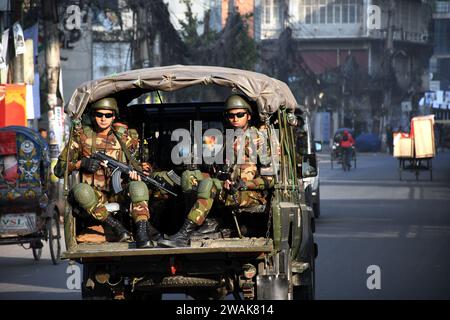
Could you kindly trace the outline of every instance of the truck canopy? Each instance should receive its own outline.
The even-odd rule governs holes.
[[[216,85],[224,87],[236,88],[248,97],[256,102],[260,119],[264,121],[281,107],[286,107],[290,112],[294,112],[297,105],[295,98],[287,85],[283,82],[259,73],[231,68],[207,66],[194,66],[174,65],[170,66],[134,70],[83,83],[77,88],[72,96],[67,108],[68,114],[74,118],[80,118],[88,104],[108,96],[125,93],[129,94],[130,100],[137,97],[146,92],[159,90],[160,91],[169,92],[197,85]]]

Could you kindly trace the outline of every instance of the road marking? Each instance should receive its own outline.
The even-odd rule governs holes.
[[[410,226],[406,234],[406,238],[416,238],[418,233],[419,227],[420,226],[415,225],[411,225],[413,226]]]
[[[343,233],[341,232],[337,234],[332,233],[328,233],[316,232],[313,237],[322,238],[399,238],[400,236],[400,232],[398,231],[394,231],[392,232],[351,232]]]
[[[7,283],[3,282],[2,284],[1,282],[1,287],[0,292],[44,292],[49,293],[47,292],[56,293],[66,293],[81,292],[81,290],[71,290],[63,288],[57,288],[40,286],[32,285],[25,285],[14,283]]]

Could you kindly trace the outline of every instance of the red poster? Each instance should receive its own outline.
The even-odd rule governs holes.
[[[6,84],[0,86],[0,127],[11,126],[9,125],[27,126],[26,111],[26,85],[12,84]]]

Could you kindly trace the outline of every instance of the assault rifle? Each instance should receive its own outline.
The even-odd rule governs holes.
[[[90,157],[101,161],[107,161],[107,166],[113,170],[111,179],[113,188],[115,193],[119,193],[123,190],[120,178],[122,173],[127,174],[127,175],[132,171],[136,171],[139,176],[140,176],[142,181],[153,188],[157,188],[166,192],[174,196],[177,196],[177,194],[171,190],[169,188],[165,182],[161,179],[156,180],[144,174],[142,171],[135,169],[128,165],[116,160],[101,152],[96,152]]]

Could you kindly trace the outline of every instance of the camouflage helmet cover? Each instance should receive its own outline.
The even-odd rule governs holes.
[[[246,109],[251,115],[252,113],[252,109],[250,104],[247,98],[242,95],[236,94],[232,94],[234,95],[229,96],[226,101],[225,104],[225,108],[224,110],[225,112],[229,110],[236,109]]]
[[[109,110],[114,111],[117,116],[119,113],[119,109],[117,105],[117,103],[115,99],[110,97],[106,97],[108,98],[104,98],[97,101],[91,106],[91,110]]]

